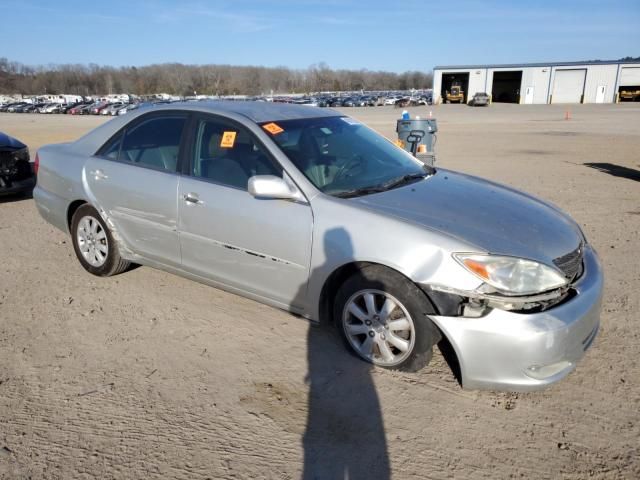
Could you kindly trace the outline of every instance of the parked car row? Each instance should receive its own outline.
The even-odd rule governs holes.
[[[301,97],[288,96],[222,97],[190,98],[186,97],[182,100],[189,101],[211,100],[215,99],[285,103],[322,107],[360,107],[392,105],[402,107],[432,104],[432,92],[428,90],[407,92],[398,91],[358,92],[342,92],[318,94]],[[176,98],[166,99],[155,96],[145,96],[140,104],[140,98],[130,96],[130,102],[121,97],[113,98],[109,101],[101,100],[88,100],[72,103],[34,103],[34,99],[5,104],[0,104],[0,112],[19,113],[38,113],[82,115],[106,115],[115,116],[124,114],[143,105],[151,105],[176,101]]]
[[[49,103],[36,103],[18,102],[0,106],[0,112],[17,113],[35,113],[52,114],[89,115],[87,114],[100,115],[112,115],[110,116],[122,115],[131,110],[138,108],[141,104],[137,103],[128,103],[120,102],[112,103],[99,101],[97,102],[80,102],[71,104]]]
[[[388,95],[390,96],[370,94],[370,95],[327,96],[309,97],[298,98],[280,97],[273,98],[272,102],[298,104],[321,107],[369,107],[389,105],[407,106],[412,105],[432,105],[432,98],[431,94],[416,95],[412,96],[396,95]],[[253,98],[252,100],[264,101],[271,100],[262,98]]]

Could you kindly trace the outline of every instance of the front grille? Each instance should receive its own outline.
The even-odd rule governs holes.
[[[0,185],[22,180],[31,176],[31,167],[28,161],[17,158],[14,151],[0,151],[0,181],[4,182],[0,184]]]
[[[582,273],[583,255],[583,244],[581,243],[575,250],[563,256],[554,259],[553,262],[565,275],[569,280],[573,280]]]
[[[0,151],[0,171],[4,171],[9,169],[13,165],[14,161],[13,156],[13,152],[9,151]]]

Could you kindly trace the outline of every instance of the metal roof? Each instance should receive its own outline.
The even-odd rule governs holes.
[[[513,64],[496,64],[474,65],[459,65],[435,66],[432,70],[472,69],[499,68],[512,68],[543,67],[570,66],[601,65],[635,64],[640,65],[640,61],[605,61],[597,60],[596,61],[566,62],[529,63]]]
[[[155,111],[189,111],[235,115],[242,116],[256,123],[272,121],[338,116],[343,115],[332,109],[290,104],[252,101],[226,101],[215,100],[211,101],[178,102],[152,105],[134,110],[126,115],[119,116],[99,126],[82,137],[72,144],[72,148],[84,154],[93,155],[104,143],[108,139],[128,123],[143,115]]]
[[[269,121],[282,121],[286,120],[323,117],[338,116],[342,114],[329,108],[322,108],[305,105],[299,105],[284,103],[273,102],[212,100],[210,101],[184,102],[178,102],[167,104],[161,104],[150,108],[159,109],[170,109],[193,110],[214,113],[233,113],[245,116],[254,122],[259,123]]]

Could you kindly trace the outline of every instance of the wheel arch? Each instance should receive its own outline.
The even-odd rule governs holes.
[[[371,262],[354,261],[342,265],[338,267],[328,276],[323,285],[320,294],[318,311],[320,316],[319,321],[324,324],[334,324],[333,313],[334,301],[337,291],[347,278],[367,267],[378,264]]]
[[[89,203],[85,200],[78,199],[70,203],[69,207],[67,208],[66,221],[67,227],[70,232],[71,230],[71,224],[73,217],[73,216],[79,207],[83,205]]]
[[[401,275],[418,287],[428,300],[433,309],[433,315],[439,315],[438,304],[431,297],[427,291],[398,270],[380,263],[367,261],[354,261],[342,265],[336,268],[326,279],[321,290],[318,310],[321,323],[327,325],[334,325],[333,310],[335,297],[338,290],[344,281],[352,275],[365,268],[373,266],[378,266],[386,268],[395,272]],[[440,333],[441,339],[437,345],[446,362],[450,368],[460,385],[462,385],[461,365],[458,352],[447,336],[446,332],[439,327],[436,322],[432,322]]]
[[[321,323],[332,323],[333,301],[337,291],[346,279],[365,268],[376,266],[388,269],[402,276],[412,283],[425,295],[432,307],[434,316],[439,313],[437,305],[426,291],[412,280],[400,271],[387,265],[380,263],[368,261],[353,261],[342,265],[336,268],[326,279],[322,287],[319,300],[319,306],[318,310],[320,317],[319,319]]]

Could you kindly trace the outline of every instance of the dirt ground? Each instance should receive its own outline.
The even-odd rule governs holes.
[[[438,352],[430,366],[416,375],[374,369],[347,354],[334,334],[287,313],[144,266],[107,280],[88,275],[76,260],[69,238],[40,219],[31,198],[0,199],[0,479],[143,478],[212,479],[217,478],[316,479],[511,478],[640,478],[640,260],[640,104],[574,106],[565,121],[565,107],[500,105],[477,109],[454,105],[412,109],[412,114],[439,118],[437,165],[476,174],[520,188],[551,201],[571,213],[600,254],[607,278],[601,330],[596,342],[573,374],[548,390],[527,395],[462,390]],[[72,140],[105,120],[101,118],[0,113],[0,130],[26,142],[33,153],[41,144]],[[392,139],[399,110],[380,107],[344,110]]]

